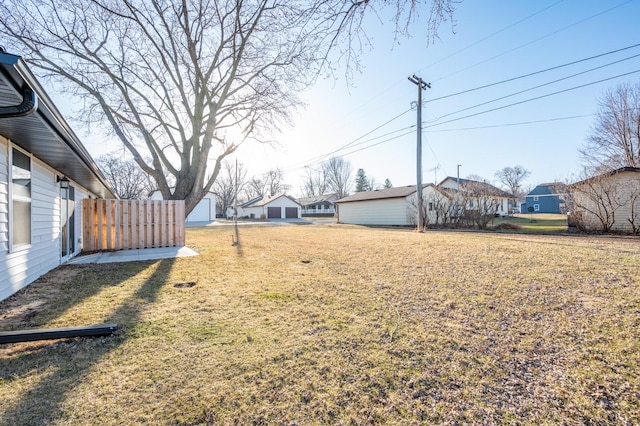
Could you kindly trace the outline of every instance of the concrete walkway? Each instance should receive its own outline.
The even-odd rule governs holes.
[[[182,257],[195,256],[199,254],[188,247],[165,247],[162,248],[122,250],[110,252],[104,252],[79,256],[70,260],[67,264],[109,263],[121,262],[138,261],[153,260]]]

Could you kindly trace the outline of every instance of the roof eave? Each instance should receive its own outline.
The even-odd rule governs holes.
[[[14,55],[0,52],[0,71],[4,76],[7,83],[12,85],[18,91],[26,85],[34,91],[38,99],[38,108],[33,114],[37,117],[68,146],[75,156],[90,172],[96,178],[98,185],[84,182],[72,173],[66,171],[64,165],[55,165],[55,168],[71,179],[83,185],[96,194],[104,198],[118,198],[100,171],[96,164],[77,137],[44,89],[21,57]],[[12,139],[12,142],[31,152],[39,158],[46,158],[45,152],[41,150],[32,150],[21,141]]]

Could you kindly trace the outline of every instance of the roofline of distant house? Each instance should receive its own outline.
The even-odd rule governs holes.
[[[580,181],[575,182],[567,186],[574,187],[581,184],[598,179],[599,178],[607,176],[611,176],[625,172],[640,172],[640,167],[623,167],[607,172],[596,175]]]

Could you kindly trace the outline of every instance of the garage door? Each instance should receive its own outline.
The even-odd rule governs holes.
[[[210,212],[211,200],[206,198],[200,201],[188,216],[186,220],[188,222],[192,222],[209,221],[211,220],[210,216]]]
[[[297,207],[286,207],[285,210],[285,217],[288,218],[297,218],[298,216],[298,211]]]
[[[279,207],[268,207],[268,211],[267,212],[268,216],[267,217],[271,219],[281,218],[281,208]]]

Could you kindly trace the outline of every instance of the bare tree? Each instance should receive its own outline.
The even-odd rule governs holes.
[[[284,183],[284,174],[281,169],[275,168],[277,169],[271,169],[266,172],[260,177],[254,177],[249,180],[245,189],[245,192],[249,199],[257,197],[271,197],[289,190],[290,186]]]
[[[66,92],[78,97],[83,110],[80,115],[84,121],[104,124],[131,153],[135,162],[153,178],[165,199],[184,199],[187,215],[210,189],[218,175],[223,161],[245,140],[268,141],[271,133],[289,121],[292,109],[301,104],[297,94],[314,81],[322,71],[331,72],[336,64],[345,63],[349,69],[358,68],[358,54],[367,38],[361,24],[365,15],[390,7],[395,10],[394,20],[397,34],[405,33],[423,2],[418,0],[375,1],[311,0],[202,1],[188,0],[22,0],[0,2],[0,33],[8,48],[25,53],[25,59],[43,75],[64,84]],[[439,24],[452,17],[454,0],[427,0],[430,7],[428,38],[434,37]],[[175,180],[175,189],[170,189],[169,176]]]
[[[212,191],[216,196],[217,211],[224,213],[228,208],[233,206],[237,194],[242,193],[246,184],[247,178],[247,172],[242,164],[238,164],[236,169],[236,164],[229,161],[224,161],[218,176],[212,187]]]
[[[253,177],[248,180],[244,190],[245,197],[249,200],[259,197],[265,197],[266,193],[266,186],[263,181],[260,177]]]
[[[340,157],[333,157],[321,165],[327,178],[327,186],[330,191],[336,193],[339,199],[349,195],[351,188],[351,180],[352,170],[351,163]]]
[[[584,146],[580,151],[585,166],[589,168],[592,175],[598,174],[624,167],[640,167],[640,83],[631,84],[625,83],[607,91],[600,100],[595,124],[591,127],[591,132]]]
[[[302,193],[303,197],[310,197],[322,195],[327,191],[327,179],[324,168],[318,169],[313,169],[308,166],[305,170],[305,175],[303,178],[303,184],[301,188]]]
[[[96,160],[107,180],[120,199],[146,199],[156,189],[152,182],[147,174],[143,172],[137,164],[131,160],[123,158],[114,154],[107,154],[97,158]]]
[[[462,219],[470,225],[474,225],[481,229],[485,229],[489,223],[495,216],[499,207],[496,197],[499,195],[496,188],[479,180],[471,180],[461,183],[461,187],[456,195],[461,198],[457,202],[462,208]]]
[[[452,201],[450,197],[436,190],[423,197],[423,216],[425,224],[424,227],[446,225],[451,219],[451,213]],[[416,198],[412,202],[413,209],[415,209],[417,202]]]
[[[627,190],[629,194],[629,216],[627,219],[631,226],[632,233],[635,235],[640,235],[640,181],[634,181],[628,185]]]
[[[608,173],[585,179],[575,184],[571,185],[573,217],[577,222],[578,228],[584,229],[589,228],[588,224],[582,223],[585,219],[585,212],[591,216],[596,218],[601,232],[610,232],[616,222],[616,213],[623,204],[620,195],[620,186],[613,180],[607,179]]]
[[[522,195],[523,185],[523,181],[530,176],[531,172],[520,165],[517,165],[513,167],[506,167],[496,172],[495,176],[508,190],[511,195],[516,199]]]

